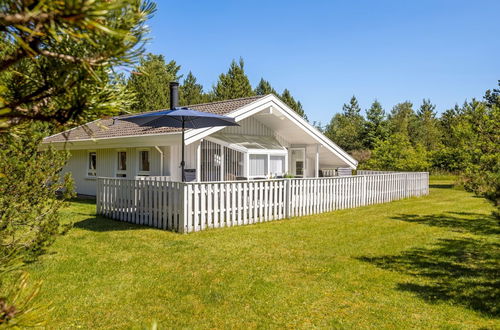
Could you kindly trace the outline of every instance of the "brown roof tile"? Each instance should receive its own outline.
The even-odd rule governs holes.
[[[111,118],[97,120],[75,128],[50,136],[44,139],[43,143],[73,141],[116,137],[138,135],[143,135],[167,133],[180,131],[180,128],[162,127],[150,127],[140,126],[136,124],[121,120],[115,120]],[[225,115],[230,113],[263,97],[263,95],[243,98],[207,103],[202,104],[190,105],[188,107],[195,110],[207,112],[221,115]],[[124,117],[129,115],[115,117],[117,118]]]

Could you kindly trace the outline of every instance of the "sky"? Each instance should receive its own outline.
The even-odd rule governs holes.
[[[439,113],[473,98],[481,98],[486,89],[495,88],[500,77],[500,44],[498,37],[500,30],[500,1],[473,0],[467,1],[422,0],[376,1],[271,1],[171,1],[157,0],[157,13],[148,23],[152,31],[146,51],[164,55],[167,60],[175,59],[184,75],[191,70],[206,90],[210,90],[221,72],[226,72],[232,59],[244,58],[245,70],[254,87],[262,77],[269,81],[279,93],[287,87],[296,99],[300,100],[310,121],[317,121],[326,124],[354,94],[364,111],[377,98],[388,112],[396,103],[410,100],[418,108],[424,98],[430,98]]]

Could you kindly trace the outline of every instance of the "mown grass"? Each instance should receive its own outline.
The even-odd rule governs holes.
[[[499,223],[490,216],[491,208],[484,200],[452,188],[443,177],[431,190],[431,196],[378,205],[250,226],[220,229],[184,235],[122,223],[94,216],[95,205],[90,201],[75,201],[64,211],[67,221],[74,221],[76,226],[67,234],[57,239],[56,243],[40,261],[29,266],[32,278],[44,280],[39,301],[52,303],[51,326],[55,328],[133,328],[146,327],[156,322],[159,327],[231,328],[286,327],[385,328],[499,328]]]

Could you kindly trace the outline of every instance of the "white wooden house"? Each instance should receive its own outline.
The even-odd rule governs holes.
[[[356,168],[358,162],[301,117],[273,94],[188,106],[195,110],[215,113],[233,117],[240,127],[218,127],[186,130],[186,160],[187,178],[193,181],[225,181],[272,178],[278,178],[288,174],[298,177],[318,177],[339,168]],[[96,195],[96,177],[116,177],[135,178],[139,176],[162,176],[171,181],[181,181],[180,161],[181,147],[181,138],[180,129],[163,127],[142,127],[132,123],[111,118],[98,120],[43,139],[45,145],[51,144],[60,149],[67,148],[72,154],[64,171],[72,173],[78,194]]]

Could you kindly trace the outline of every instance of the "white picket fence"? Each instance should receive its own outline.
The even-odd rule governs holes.
[[[183,232],[183,227],[181,222],[183,211],[183,196],[185,185],[179,182],[167,181],[158,177],[157,179],[150,179],[98,178],[96,202],[97,204],[97,213],[113,219],[170,230]]]
[[[412,172],[394,171],[387,171],[369,170],[358,170],[356,171],[357,175],[367,175],[384,174],[401,173],[412,173]]]
[[[338,210],[373,204],[382,203],[409,197],[427,195],[429,191],[428,172],[407,172],[403,173],[376,174],[339,177],[219,182],[194,182],[186,183],[166,181],[160,178],[150,179],[98,178],[97,201],[97,213],[118,220],[181,232],[192,232],[206,229],[250,224]]]

